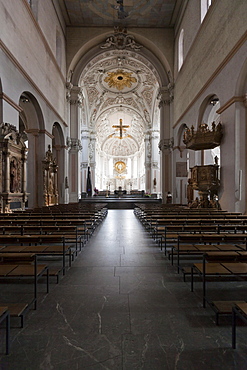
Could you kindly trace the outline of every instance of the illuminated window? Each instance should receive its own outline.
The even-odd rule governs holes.
[[[201,0],[201,22],[202,22],[208,10],[212,3],[212,0]]]
[[[180,70],[182,66],[184,59],[184,30],[182,29],[179,36],[178,45],[178,70]]]

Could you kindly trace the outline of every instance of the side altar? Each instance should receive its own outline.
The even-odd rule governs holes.
[[[7,213],[13,210],[24,210],[28,195],[26,191],[26,171],[27,149],[25,145],[23,135],[18,132],[15,126],[8,123],[2,123],[0,126],[0,213]]]

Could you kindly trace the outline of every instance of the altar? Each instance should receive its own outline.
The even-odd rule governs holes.
[[[122,187],[119,187],[118,190],[114,190],[114,195],[116,195],[120,197],[127,194],[127,191],[126,190],[122,190]]]

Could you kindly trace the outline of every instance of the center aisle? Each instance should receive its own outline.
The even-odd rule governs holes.
[[[201,307],[201,298],[190,292],[190,283],[184,283],[182,277],[178,275],[138,220],[134,215],[132,210],[109,210],[107,217],[95,232],[59,285],[51,284],[51,291],[39,305],[38,310],[30,313],[25,326],[20,332],[13,344],[9,358],[3,359],[7,369],[46,369],[64,370],[85,369],[95,370],[102,369],[121,370],[144,369],[148,370],[227,369],[244,369],[245,359],[231,349],[231,335],[230,326],[216,327],[208,310]]]

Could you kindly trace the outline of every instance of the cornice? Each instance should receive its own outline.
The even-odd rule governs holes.
[[[244,102],[244,96],[235,96],[233,97],[229,100],[215,112],[218,114],[220,114],[230,107],[231,105],[237,102]]]
[[[6,94],[2,92],[1,94],[0,92],[0,99],[3,99],[4,100],[16,110],[20,113],[21,112],[24,110],[18,105],[9,97]]]

